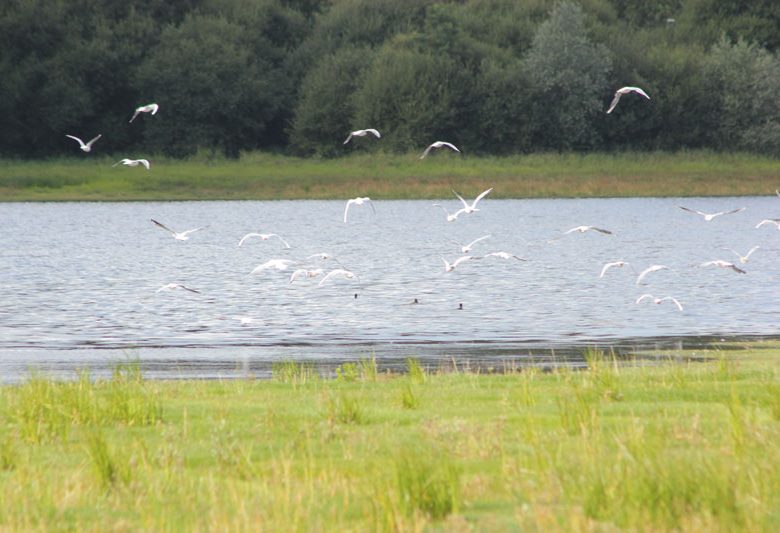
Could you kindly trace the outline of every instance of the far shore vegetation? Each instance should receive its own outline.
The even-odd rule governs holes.
[[[418,154],[358,153],[338,158],[294,157],[253,151],[232,159],[205,152],[183,159],[150,156],[151,170],[111,165],[119,159],[93,154],[81,157],[38,160],[0,159],[0,201],[79,201],[344,199],[360,195],[378,199],[427,199],[452,197],[453,188],[465,194],[475,194],[489,187],[495,188],[490,198],[538,198],[771,195],[780,187],[780,159],[744,153],[718,153],[707,151],[683,151],[679,152],[627,152],[611,154],[597,153],[549,153],[509,156],[471,156],[467,154],[435,153],[421,161]]]
[[[120,363],[111,377],[95,379],[85,371],[64,382],[33,374],[21,384],[0,386],[0,524],[1,530],[204,531],[779,531],[780,520],[780,342],[762,341],[743,345],[643,354],[627,358],[594,349],[584,352],[585,368],[538,368],[496,364],[494,371],[470,369],[464,364],[427,365],[414,357],[407,359],[405,372],[384,372],[373,358],[344,363],[324,377],[314,367],[292,361],[274,364],[272,379],[145,381],[139,362]]]

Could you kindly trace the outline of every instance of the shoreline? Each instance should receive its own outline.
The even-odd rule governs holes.
[[[420,161],[417,154],[364,153],[329,159],[291,157],[259,152],[247,153],[234,160],[200,154],[181,160],[150,156],[153,168],[111,168],[114,157],[100,156],[32,161],[0,159],[0,202],[57,201],[177,201],[341,199],[362,195],[377,199],[438,199],[451,197],[453,187],[464,194],[493,187],[492,199],[674,197],[711,196],[754,196],[773,195],[780,186],[780,160],[744,153],[726,154],[703,151],[687,152],[627,152],[616,154],[537,154],[506,156],[461,156],[446,154]]]

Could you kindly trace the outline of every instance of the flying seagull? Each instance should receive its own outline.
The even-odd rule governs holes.
[[[749,257],[753,254],[753,252],[760,248],[760,246],[754,246],[748,251],[746,255],[742,255],[736,251],[735,250],[726,248],[726,250],[728,250],[735,254],[739,259],[740,263],[745,264],[749,261]]]
[[[132,117],[129,122],[131,124],[140,113],[150,113],[155,116],[159,108],[158,104],[154,103],[150,104],[146,105],[136,108],[134,113]]]
[[[442,256],[442,260],[445,265],[445,272],[451,272],[461,263],[475,258],[472,256],[466,255],[458,258],[451,264],[446,260]]]
[[[733,270],[738,273],[745,274],[746,271],[738,267],[734,264],[723,260],[714,260],[699,264],[700,267],[717,266],[723,268],[729,268]]]
[[[324,261],[333,258],[333,256],[325,252],[319,252],[321,253],[312,254],[305,259],[309,259],[316,258]]]
[[[173,230],[161,223],[153,219],[150,220],[159,227],[171,233],[176,240],[184,241],[189,239],[189,235],[194,232],[199,231],[208,227],[209,226],[205,226],[193,229],[187,230],[183,232],[177,232]]]
[[[351,199],[347,201],[344,213],[344,223],[347,223],[347,216],[349,208],[353,204],[360,206],[367,202],[371,207],[375,215],[375,209],[369,197],[356,197],[358,198]]]
[[[357,276],[354,272],[344,269],[333,269],[319,282],[318,286],[322,286],[326,281],[336,276],[342,276],[347,279],[357,278]]]
[[[275,237],[279,239],[285,247],[289,249],[290,245],[280,236],[276,234],[248,233],[242,237],[237,246],[242,246],[245,241],[250,238],[256,237],[262,240],[267,240],[271,238],[271,237]]]
[[[420,157],[420,159],[425,158],[432,149],[436,149],[444,147],[448,147],[456,152],[460,153],[460,150],[454,145],[448,142],[440,141],[436,141],[427,147],[423,153]]]
[[[492,236],[490,235],[486,235],[476,239],[465,245],[456,241],[451,241],[460,246],[460,249],[463,254],[468,254],[471,250],[474,245],[479,242]]]
[[[294,261],[285,259],[272,259],[254,268],[250,273],[250,275],[258,273],[268,269],[285,270],[294,263]]]
[[[90,152],[92,148],[92,144],[96,141],[101,138],[102,134],[99,134],[89,141],[90,142],[85,143],[79,138],[75,136],[66,134],[65,136],[74,140],[78,142],[82,151],[86,153]]]
[[[612,233],[611,231],[593,226],[588,226],[582,225],[584,226],[578,226],[564,232],[564,235],[569,234],[575,232],[584,233],[590,230],[594,230],[603,234],[611,235]]]
[[[766,224],[772,224],[776,225],[777,228],[780,232],[780,219],[764,219],[755,226],[756,229]]]
[[[638,285],[645,276],[650,273],[665,269],[669,269],[669,267],[664,265],[652,265],[646,269],[641,272],[638,276],[635,284]]]
[[[446,214],[447,218],[447,222],[452,222],[457,219],[457,217],[461,214],[465,212],[465,209],[460,209],[454,213],[450,214],[444,207],[437,203],[431,205],[436,206],[442,209]]]
[[[693,213],[703,216],[705,221],[710,221],[719,216],[728,214],[732,214],[740,212],[745,210],[744,207],[733,210],[714,213],[706,213],[696,210],[687,208],[682,206],[677,206],[682,210]]]
[[[302,269],[298,269],[293,272],[289,280],[289,283],[292,284],[295,279],[299,277],[303,277],[310,278],[316,277],[323,273],[323,269],[320,268],[312,270]]]
[[[466,214],[470,214],[479,210],[476,207],[477,203],[494,189],[491,187],[478,195],[474,201],[469,205],[456,191],[452,191],[458,199],[462,202],[463,206],[463,212]]]
[[[111,166],[114,167],[120,164],[133,167],[140,165],[144,166],[148,171],[150,168],[150,162],[146,159],[129,159],[125,158]]]
[[[611,268],[616,267],[621,268],[621,267],[629,265],[629,263],[621,260],[614,262],[606,263],[603,267],[599,276],[599,278],[603,278],[607,271]]]
[[[672,301],[677,307],[681,312],[683,309],[683,307],[678,300],[670,296],[668,296],[661,298],[657,298],[650,294],[643,294],[637,299],[635,303],[637,304],[641,303],[644,299],[652,299],[654,304],[659,304],[665,301]]]
[[[645,91],[638,87],[628,86],[619,89],[615,92],[614,96],[609,108],[606,112],[607,114],[611,113],[618,103],[621,97],[626,94],[633,93],[639,94],[649,100],[650,98]]]
[[[380,132],[375,129],[370,128],[368,129],[364,129],[360,130],[352,131],[347,138],[342,144],[346,144],[354,137],[366,137],[369,133],[374,135],[377,138],[381,138]]]
[[[170,291],[178,289],[183,289],[187,291],[200,294],[200,291],[187,287],[181,284],[175,283],[169,283],[159,288],[156,292],[158,293],[162,291]]]
[[[480,257],[481,258],[494,257],[498,257],[502,259],[508,259],[513,258],[520,261],[527,261],[527,260],[518,256],[502,251],[497,252],[492,252]]]

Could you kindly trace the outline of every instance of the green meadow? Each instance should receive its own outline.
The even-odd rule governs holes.
[[[495,187],[490,198],[524,198],[767,195],[780,188],[780,160],[761,156],[694,151],[690,152],[630,152],[615,154],[543,154],[497,157],[435,153],[421,161],[418,154],[357,153],[335,159],[299,158],[258,152],[245,154],[237,159],[227,159],[204,152],[187,160],[150,156],[152,168],[112,166],[117,159],[92,154],[74,158],[30,161],[0,159],[0,201],[22,201],[223,200],[342,199],[360,195],[380,199],[422,199],[452,197],[451,187],[468,194],[476,194],[488,187]]]
[[[213,530],[296,531],[523,531],[778,531],[780,523],[780,342],[761,342],[721,349],[642,354],[618,360],[610,354],[589,349],[584,370],[501,367],[501,372],[469,370],[457,366],[425,367],[411,357],[403,374],[380,371],[372,359],[340,365],[333,376],[321,377],[314,368],[292,362],[275,364],[271,380],[195,381],[145,381],[137,363],[119,365],[111,378],[96,380],[83,373],[66,382],[35,375],[20,384],[0,388],[0,530],[174,531]]]

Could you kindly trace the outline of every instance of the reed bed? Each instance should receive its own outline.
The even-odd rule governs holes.
[[[343,365],[332,377],[322,377],[313,368],[290,361],[276,365],[271,380],[146,382],[137,364],[120,366],[110,379],[96,380],[84,372],[69,381],[54,381],[38,374],[21,384],[0,387],[0,530],[258,530],[262,531],[495,530],[777,531],[780,527],[780,347],[777,343],[629,361],[593,349],[586,353],[587,370],[504,368],[500,374],[427,367],[410,357],[405,374],[378,371],[372,359]]]
[[[186,159],[149,156],[153,163],[150,172],[140,168],[111,167],[118,158],[95,155],[38,161],[0,160],[0,199],[7,201],[118,200],[319,199],[345,199],[359,194],[378,199],[423,199],[451,197],[451,186],[473,195],[488,187],[496,188],[490,198],[525,198],[754,195],[773,194],[780,185],[780,160],[749,154],[727,154],[702,151],[672,153],[658,152],[630,152],[611,154],[536,154],[499,157],[449,154],[435,154],[421,161],[418,154],[357,153],[335,159],[301,158],[264,153],[247,153],[236,159],[228,159],[205,152]]]

